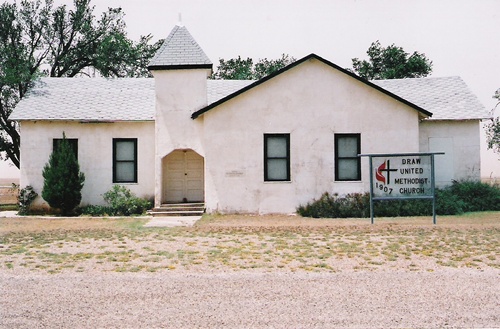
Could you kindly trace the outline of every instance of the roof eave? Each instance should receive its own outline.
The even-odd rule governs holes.
[[[149,71],[160,70],[175,70],[194,69],[208,69],[212,70],[213,68],[213,64],[182,64],[180,65],[151,65],[147,67]]]
[[[491,117],[478,117],[476,118],[426,118],[425,121],[435,121],[433,122],[440,121],[479,121],[491,119]]]

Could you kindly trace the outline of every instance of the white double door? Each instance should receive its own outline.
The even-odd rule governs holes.
[[[176,150],[165,157],[163,164],[163,203],[199,202],[204,201],[204,158],[191,150]]]

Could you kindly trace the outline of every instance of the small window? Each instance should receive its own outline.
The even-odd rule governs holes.
[[[137,183],[137,139],[113,139],[113,183]]]
[[[290,181],[290,134],[264,134],[264,181]]]
[[[67,138],[66,140],[69,144],[75,156],[76,160],[78,160],[78,139],[69,139]],[[57,150],[60,146],[63,140],[64,139],[53,139],[53,151]]]
[[[360,158],[356,155],[360,154],[360,134],[335,134],[335,181],[357,181],[361,180],[361,167]]]

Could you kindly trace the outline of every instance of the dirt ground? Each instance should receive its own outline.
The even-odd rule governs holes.
[[[376,218],[373,226],[368,219],[312,219],[295,216],[205,216],[191,228],[143,228],[149,218],[59,218],[37,217],[0,218],[0,328],[44,328],[61,327],[84,328],[411,328],[500,328],[500,212],[447,217],[440,215],[436,226],[430,217],[406,218]]]
[[[362,228],[377,231],[383,231],[389,228],[395,229],[438,228],[452,229],[483,228],[500,228],[500,212],[485,212],[483,213],[476,213],[459,216],[437,216],[437,225],[433,225],[431,217],[408,217],[386,218],[374,218],[375,223],[372,225],[369,218],[339,219],[325,219],[305,218],[300,216],[290,215],[230,215],[218,216],[206,215],[195,224],[194,230],[234,230],[267,231],[275,229],[297,231],[306,230],[331,230],[345,228],[357,229]],[[0,234],[19,232],[31,232],[57,230],[87,230],[104,229],[119,230],[123,227],[116,223],[127,223],[131,222],[144,223],[148,221],[150,217],[120,218],[74,217],[24,216],[22,217],[0,218]]]

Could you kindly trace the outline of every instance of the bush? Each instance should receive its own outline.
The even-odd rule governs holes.
[[[448,188],[453,195],[455,195],[464,202],[464,211],[468,212],[481,211],[495,211],[500,210],[500,188],[497,186],[492,186],[488,184],[477,181],[466,181],[460,182],[454,181],[452,185]]]
[[[116,185],[113,188],[104,194],[104,200],[109,204],[109,208],[113,211],[111,215],[116,216],[122,216],[137,215],[145,213],[146,210],[150,209],[152,205],[150,201],[136,197],[129,189],[124,186]]]
[[[26,186],[26,187],[19,190],[17,198],[19,207],[18,214],[21,215],[27,215],[29,214],[29,210],[32,203],[36,198],[38,195],[34,190],[32,186]]]
[[[309,203],[304,206],[299,206],[297,211],[301,216],[319,218],[338,218],[361,217],[369,217],[369,193],[361,194],[349,194],[343,197],[339,197],[338,194],[332,195],[326,192],[321,197],[319,200],[315,200],[311,203]]]
[[[112,216],[114,215],[114,211],[111,207],[107,206],[93,205],[86,205],[88,206],[81,207],[78,209],[78,213],[81,214],[97,217],[100,216]]]
[[[51,207],[60,209],[63,215],[69,215],[80,204],[82,197],[81,192],[85,179],[84,174],[80,172],[80,168],[73,149],[63,133],[63,138],[56,148],[55,146],[51,155],[50,155],[48,163],[44,166],[42,174],[44,178],[44,184],[42,192],[42,197]]]
[[[455,182],[450,186],[443,189],[436,189],[436,213],[440,215],[454,215],[474,211],[496,211],[500,210],[500,188],[479,182]],[[302,205],[297,208],[297,213],[304,217],[327,218],[369,217],[370,207],[370,200],[369,193],[361,194],[349,194],[343,197],[324,193],[320,199],[312,201],[304,206]],[[411,200],[387,200],[374,202],[374,215],[378,217],[421,216],[428,216],[432,215],[432,201],[428,199],[415,199]]]
[[[78,212],[83,215],[98,216],[122,216],[139,215],[143,214],[152,207],[152,202],[148,201],[148,200],[136,197],[129,189],[124,186],[116,185],[104,194],[104,199],[108,205],[106,206],[94,205],[90,205],[79,208]]]
[[[386,200],[378,201],[374,202],[374,215],[378,217],[396,217],[419,216],[423,216],[432,215],[432,201],[427,199],[414,199],[410,200]]]
[[[452,193],[452,191],[448,188],[443,189],[436,189],[436,213],[440,215],[455,215],[464,213],[465,206],[465,202],[458,196]]]

